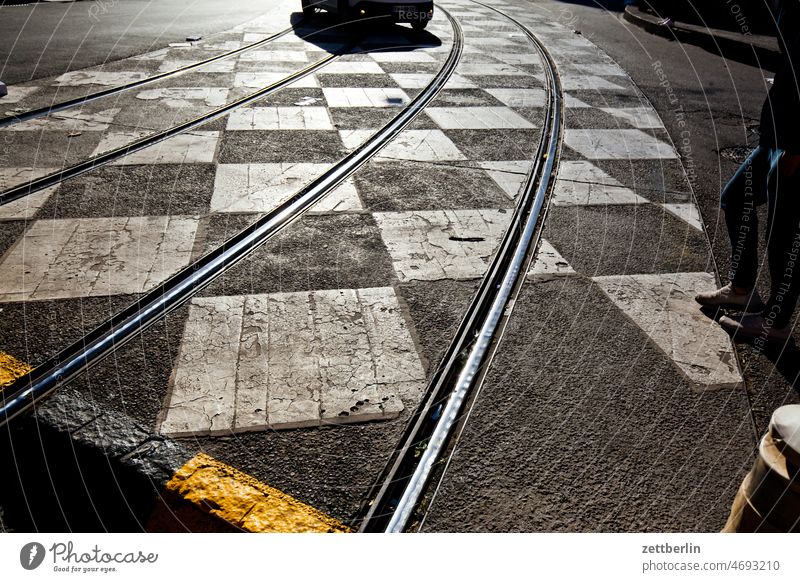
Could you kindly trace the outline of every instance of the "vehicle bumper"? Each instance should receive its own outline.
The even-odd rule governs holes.
[[[433,2],[427,2],[411,4],[393,3],[392,4],[367,1],[356,3],[351,9],[351,16],[358,18],[367,18],[379,16],[391,17],[394,22],[412,22],[420,20],[430,20],[433,16],[434,11]]]

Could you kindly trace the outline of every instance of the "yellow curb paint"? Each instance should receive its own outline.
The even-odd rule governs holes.
[[[31,371],[33,368],[27,364],[14,358],[13,356],[0,352],[0,393],[5,386],[9,385],[15,380]]]
[[[184,465],[172,478],[167,485],[167,491],[192,504],[195,508],[221,519],[237,527],[250,532],[293,533],[306,532],[329,533],[342,533],[351,531],[348,527],[333,518],[250,476],[212,458],[201,452]]]

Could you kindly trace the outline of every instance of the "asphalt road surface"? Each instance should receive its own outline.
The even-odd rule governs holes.
[[[0,5],[0,19],[3,23],[0,39],[0,79],[8,85],[100,64],[164,47],[170,43],[184,41],[187,36],[201,36],[227,29],[259,16],[269,9],[270,2],[237,0],[222,2],[211,0],[91,0],[78,2],[38,3],[23,5]]]

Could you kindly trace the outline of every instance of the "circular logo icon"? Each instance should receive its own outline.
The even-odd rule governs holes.
[[[44,546],[37,542],[30,542],[23,546],[20,552],[20,562],[23,568],[27,570],[33,570],[40,566],[44,559],[46,554]]]

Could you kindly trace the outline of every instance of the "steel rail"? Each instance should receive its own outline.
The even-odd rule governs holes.
[[[359,531],[397,533],[407,529],[424,494],[436,464],[446,450],[451,436],[459,422],[462,408],[480,384],[497,344],[502,323],[507,320],[513,305],[510,300],[524,279],[525,267],[529,264],[538,245],[546,212],[546,203],[552,184],[555,165],[560,148],[562,128],[562,89],[555,65],[547,50],[531,31],[517,20],[486,4],[473,0],[507,18],[523,31],[539,53],[547,75],[548,109],[541,140],[519,201],[499,248],[442,361],[432,379],[426,396],[412,419],[397,451],[374,486]]]
[[[220,61],[264,45],[284,36],[293,31],[292,26],[261,40],[233,50],[225,52],[215,56],[168,71],[163,72],[146,78],[113,87],[52,105],[23,112],[0,118],[0,129],[19,123],[42,117],[112,95],[168,78],[181,75],[196,68],[200,68],[212,63]]]
[[[221,246],[207,254],[143,296],[139,300],[24,376],[4,388],[0,395],[0,427],[32,408],[43,399],[135,337],[139,333],[163,318],[294,221],[316,202],[340,184],[376,154],[390,141],[414,120],[438,93],[453,73],[461,57],[463,46],[463,34],[457,21],[447,11],[443,10],[453,26],[454,42],[448,57],[431,82],[391,121],[375,133],[364,143],[292,197],[246,228],[224,242]]]
[[[4,205],[49,187],[54,186],[68,179],[76,177],[136,152],[152,146],[176,135],[184,133],[221,117],[238,108],[258,100],[282,89],[300,79],[317,71],[348,52],[358,44],[358,39],[350,42],[339,52],[330,54],[315,62],[273,83],[234,101],[221,106],[209,112],[164,130],[145,136],[125,145],[89,158],[66,168],[12,187],[0,193],[0,206]]]

